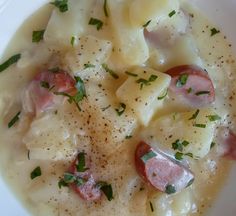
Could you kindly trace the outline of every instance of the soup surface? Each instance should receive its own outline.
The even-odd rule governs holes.
[[[235,108],[235,61],[229,44],[223,34],[186,1],[172,0],[145,1],[141,0],[62,0],[46,5],[29,18],[17,32],[6,50],[0,65],[0,135],[1,173],[3,177],[33,215],[140,215],[177,216],[202,215],[211,204],[219,189],[224,183],[230,167],[229,159],[235,159]]]

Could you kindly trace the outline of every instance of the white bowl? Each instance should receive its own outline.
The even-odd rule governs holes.
[[[35,0],[31,1],[27,0],[0,0],[0,18],[1,22],[0,39],[0,57],[14,33],[23,22],[30,15],[49,0]],[[219,27],[233,45],[234,52],[236,53],[236,30],[235,26],[236,14],[235,12],[236,8],[236,0],[224,0],[226,1],[218,0],[190,0],[199,7],[202,11],[213,23]],[[225,182],[225,186],[221,190],[213,206],[206,215],[209,216],[236,216],[236,206],[235,202],[236,194],[236,166],[235,164],[229,177]],[[22,207],[20,203],[10,191],[3,180],[0,177],[0,206],[1,211],[0,215],[9,216],[25,216],[29,215],[26,210]]]

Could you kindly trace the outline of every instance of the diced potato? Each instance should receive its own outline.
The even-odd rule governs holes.
[[[109,57],[111,53],[112,48],[112,44],[110,41],[98,39],[92,36],[85,36],[80,38],[79,43],[73,50],[71,50],[66,54],[65,59],[65,63],[73,73],[75,73],[84,69],[86,65],[90,64],[96,66],[96,65],[100,65],[105,62],[106,62]]]
[[[194,46],[195,42],[194,39],[191,35],[187,34],[178,38],[175,42],[175,44],[167,47],[168,48],[155,48],[150,46],[150,53],[151,51],[149,62],[150,64],[155,66],[157,69],[165,71],[172,67],[174,67],[177,65],[194,64],[199,66],[203,66],[203,64],[202,60],[199,55],[199,51],[195,45]]]
[[[119,88],[116,93],[117,97],[123,102],[127,104],[135,113],[140,121],[143,125],[147,125],[155,113],[158,108],[162,106],[163,102],[163,99],[157,99],[164,94],[170,83],[171,77],[168,75],[154,70],[149,68],[143,68],[141,67],[131,72],[138,74],[138,77],[129,77]],[[152,76],[157,76],[155,80],[149,82],[148,80],[152,78]],[[148,83],[143,85],[143,81]],[[141,84],[137,82],[141,80]]]
[[[177,0],[154,0],[156,1],[150,0],[135,0],[131,3],[129,13],[130,11],[130,19],[133,25],[138,26],[142,26],[148,22],[151,19],[153,23],[157,23],[159,22],[167,17],[168,17],[169,13],[173,11],[173,10],[178,11],[179,9],[179,1]]]
[[[151,212],[150,208],[148,208],[149,215],[168,216],[166,215],[177,216],[186,216],[190,214],[191,212],[192,207],[193,203],[193,196],[191,190],[192,189],[186,189],[181,192],[177,194],[171,196],[164,194],[159,194],[151,199],[151,202],[153,206],[155,212]]]
[[[117,55],[121,60],[123,62],[127,65],[141,65],[148,59],[149,55],[149,51],[143,34],[143,30],[140,26],[138,27],[134,27],[130,24],[129,15],[130,1],[125,0],[119,1],[121,0],[114,0],[109,2],[110,16],[113,33],[115,44],[114,50]]]
[[[23,139],[23,141],[30,152],[30,159],[49,160],[68,160],[72,158],[76,150],[73,146],[74,145],[68,129],[58,117],[59,116],[51,114],[47,114],[40,118],[33,121],[31,125],[29,130]]]
[[[78,0],[69,0],[68,3],[68,11],[67,11],[63,13],[58,10],[58,8],[54,9],[44,34],[44,40],[49,43],[57,44],[59,46],[65,45],[67,46],[71,46],[71,44],[70,44],[72,36],[78,37],[82,35],[86,29],[88,25],[90,9],[92,7],[93,1],[93,0],[87,1],[89,0],[80,0],[78,4]]]
[[[212,141],[213,141],[216,123],[218,121],[210,121],[208,117],[216,114],[213,109],[201,109],[197,115],[196,119],[190,119],[197,111],[195,110],[190,112],[180,113],[173,113],[169,115],[161,117],[153,122],[143,134],[156,148],[159,148],[165,151],[169,151],[173,153],[172,145],[176,140],[185,141],[189,142],[189,144],[183,148],[183,153],[192,153],[195,159],[202,158],[208,154]]]

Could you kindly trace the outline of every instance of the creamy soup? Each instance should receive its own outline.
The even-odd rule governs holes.
[[[235,142],[235,86],[235,61],[229,44],[222,32],[185,1],[175,0],[104,0],[59,0],[46,5],[29,18],[17,32],[6,50],[0,65],[0,143],[1,175],[33,215],[79,216],[86,215],[140,215],[173,216],[204,215],[223,185],[229,171],[231,160],[236,159]]]

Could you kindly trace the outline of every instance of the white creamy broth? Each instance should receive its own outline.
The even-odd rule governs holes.
[[[176,216],[203,215],[222,187],[230,169],[230,162],[221,156],[223,150],[219,140],[221,128],[229,128],[235,132],[235,116],[234,102],[235,88],[233,84],[235,79],[235,61],[229,43],[221,32],[211,36],[211,30],[216,27],[185,1],[175,1],[170,4],[166,1],[159,1],[160,7],[145,5],[145,12],[139,13],[145,1],[107,1],[107,18],[104,8],[104,1],[80,1],[70,0],[68,4],[68,12],[63,12],[51,5],[46,5],[29,18],[17,32],[6,50],[2,62],[14,54],[21,53],[21,57],[18,62],[0,73],[0,133],[1,175],[33,215],[156,215],[160,216],[171,215]],[[152,147],[174,157],[176,152],[171,146],[178,139],[191,142],[181,152],[184,159],[178,162],[185,164],[196,176],[192,185],[175,194],[169,195],[157,190],[141,178],[135,166],[134,157],[137,144],[142,140]],[[203,107],[190,106],[170,91],[164,95],[166,89],[170,87],[171,77],[165,73],[170,68],[186,64],[197,65],[206,70],[214,86],[215,101]],[[40,105],[40,96],[33,101],[39,107],[32,106],[32,99],[35,89],[29,85],[38,73],[57,67],[67,72],[70,77],[78,76],[83,80],[87,97],[78,102],[80,111],[74,102],[68,103],[67,98],[60,95],[54,95],[57,99],[47,108]],[[78,152],[86,152],[86,164],[96,181],[104,181],[112,186],[113,198],[110,202],[103,193],[100,198],[94,201],[88,201],[75,192],[72,187],[58,187],[58,183],[75,159]],[[203,129],[190,127],[189,118],[198,111],[201,125],[205,124]],[[43,40],[38,43],[32,43],[32,31],[46,29]],[[91,16],[103,22],[102,28],[97,30],[97,25],[88,25]],[[151,19],[145,30],[156,34],[153,41],[149,35],[143,36],[144,24]],[[36,167],[40,167],[41,175],[31,180],[31,173]],[[19,120],[9,129],[8,124],[20,110]],[[222,119],[213,122],[203,119],[214,114]],[[154,75],[153,80],[147,83],[137,82],[138,78],[148,79]],[[211,150],[211,142],[217,143]],[[153,102],[152,97],[161,98]],[[183,154],[192,153],[190,157]],[[58,87],[49,86],[52,90]]]

